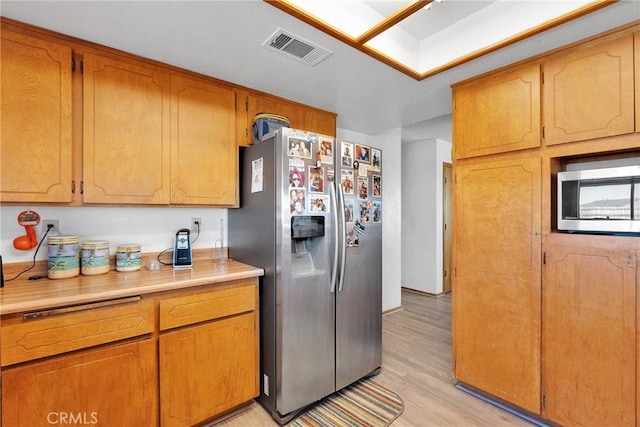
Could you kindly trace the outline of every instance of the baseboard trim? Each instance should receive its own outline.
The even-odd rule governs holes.
[[[401,290],[421,295],[439,298],[447,295],[449,293],[441,293],[437,294],[419,290],[411,288],[403,287],[401,287]]]
[[[488,403],[512,414],[537,426],[542,427],[551,427],[551,425],[546,423],[541,420],[527,414],[516,409],[491,398],[476,391],[468,387],[461,383],[457,383],[455,387],[475,397]]]
[[[401,306],[399,306],[397,307],[383,311],[382,314],[384,316],[398,312],[402,311],[405,309]]]

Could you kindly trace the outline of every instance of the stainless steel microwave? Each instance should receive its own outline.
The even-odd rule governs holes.
[[[557,183],[558,210],[557,219],[557,229],[563,231],[622,234],[631,233],[640,233],[640,165],[559,172]]]

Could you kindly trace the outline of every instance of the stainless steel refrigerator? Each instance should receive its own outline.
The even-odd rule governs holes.
[[[266,271],[260,282],[260,369],[261,393],[258,400],[280,424],[286,423],[309,405],[364,377],[378,373],[382,362],[381,219],[381,151],[351,143],[337,142],[331,137],[283,127],[271,138],[241,150],[241,207],[228,210],[229,258],[261,267]],[[358,189],[347,182],[350,175]],[[377,164],[373,158],[373,149],[377,155]],[[345,153],[350,144],[353,152]]]

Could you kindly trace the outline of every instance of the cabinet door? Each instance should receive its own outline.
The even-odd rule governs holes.
[[[152,426],[157,425],[157,377],[154,340],[148,340],[56,357],[43,362],[2,370],[2,425],[20,427],[55,425]]]
[[[253,132],[252,128],[255,115],[262,112],[278,114],[287,117],[292,128],[313,132],[330,136],[336,136],[336,114],[282,99],[243,91],[239,91],[238,94],[244,101],[245,105],[243,110],[239,104],[238,113],[238,126],[239,130],[238,139],[241,145],[247,146],[252,144],[253,138]]]
[[[636,372],[636,339],[635,335],[636,307],[636,259],[633,251],[581,246],[557,246],[549,244],[545,246],[546,258],[543,295],[544,319],[543,341],[544,355],[543,375],[544,391],[546,405],[543,410],[544,417],[565,426],[605,425],[626,426],[635,426]]]
[[[91,54],[84,55],[83,106],[83,157],[84,203],[169,204],[170,191],[170,76],[151,67],[116,60]]]
[[[334,137],[336,136],[336,114],[309,107],[303,109],[300,105],[296,107],[294,107],[297,112],[295,122],[292,127]]]
[[[636,126],[635,131],[640,133],[640,33],[634,33],[635,70],[636,70],[634,81],[635,79],[635,120]]]
[[[630,133],[634,132],[634,87],[633,34],[624,37],[602,41],[597,40],[557,54],[544,63],[544,118],[545,142],[549,145]]]
[[[257,333],[254,313],[249,313],[182,329],[165,333],[159,337],[161,421],[162,427],[175,426],[186,426],[196,424],[249,401],[258,395]]]
[[[528,64],[466,83],[453,89],[454,102],[453,119],[454,158],[464,158],[531,148],[540,147],[540,68],[538,64]]]
[[[0,202],[72,202],[72,136],[71,103],[72,92],[71,49],[54,43],[3,30],[1,46],[1,138],[0,159],[1,181]]]
[[[232,88],[172,74],[171,80],[172,124],[171,147],[171,204],[207,204],[232,206],[237,204],[238,182],[238,172],[237,149],[235,138],[235,94]]]
[[[536,414],[540,412],[540,280],[541,256],[539,231],[541,223],[541,165],[538,157],[488,162],[456,166],[455,203],[456,208],[454,298],[453,316],[454,372],[457,379]]]

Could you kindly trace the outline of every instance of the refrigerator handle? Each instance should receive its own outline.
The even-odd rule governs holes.
[[[344,207],[344,195],[342,185],[338,184],[339,199],[339,209],[340,225],[341,231],[339,237],[341,257],[340,264],[340,273],[338,279],[338,293],[342,291],[344,283],[344,279],[346,266],[346,227]]]
[[[340,217],[338,209],[338,204],[336,191],[335,186],[341,184],[333,182],[330,186],[330,197],[332,202],[334,227],[334,249],[333,262],[330,279],[331,283],[331,287],[330,292],[334,293],[336,289],[338,266],[339,261],[340,229],[339,225]]]

